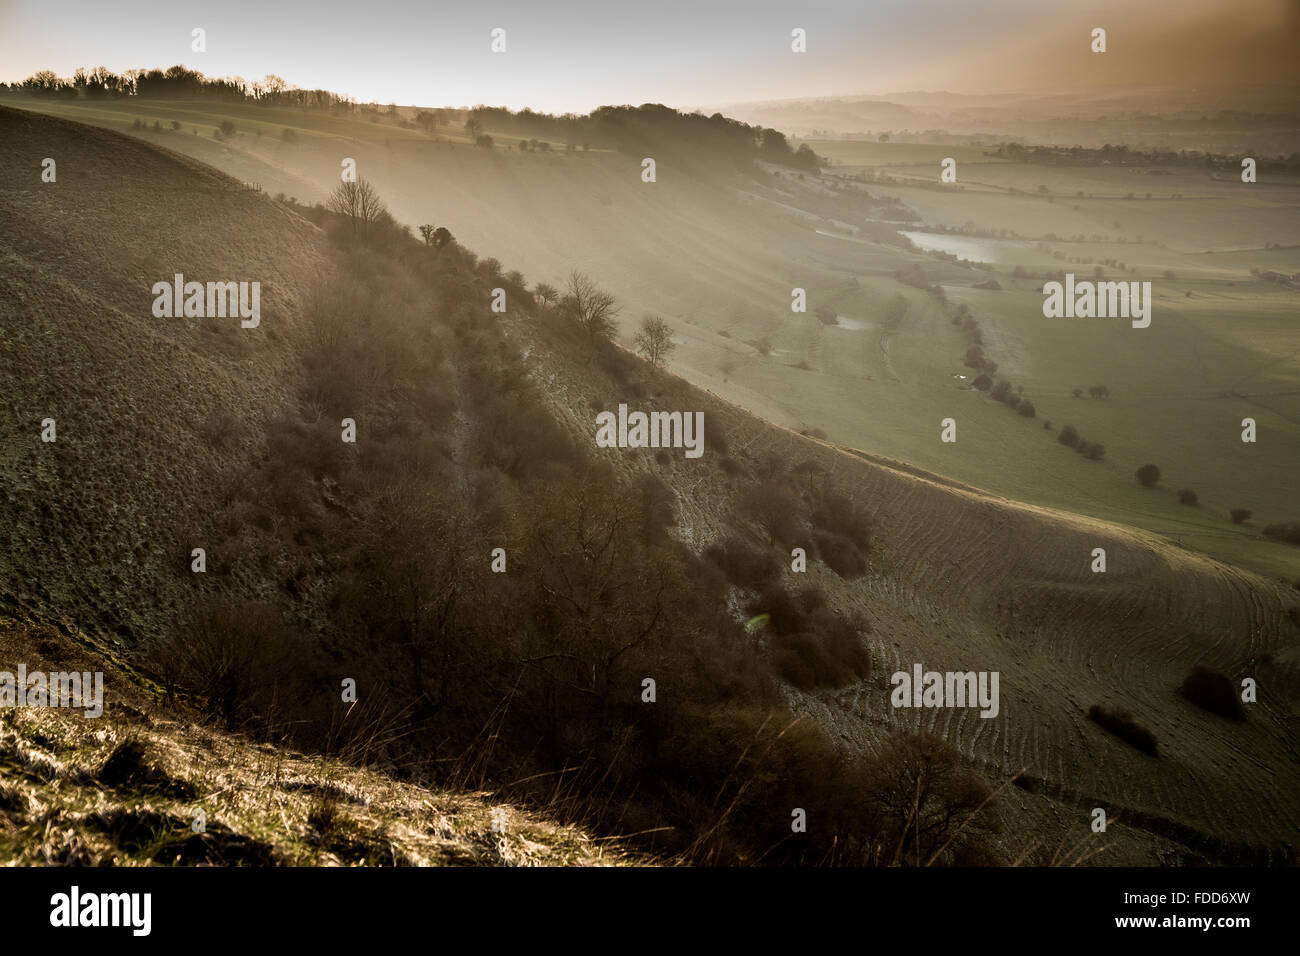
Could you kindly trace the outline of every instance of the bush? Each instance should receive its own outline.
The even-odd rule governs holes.
[[[1150,487],[1158,483],[1160,476],[1160,469],[1155,464],[1147,464],[1140,467],[1135,473],[1136,480],[1145,487]]]
[[[855,579],[865,574],[867,570],[867,560],[857,545],[845,535],[832,531],[814,531],[813,538],[817,557],[843,579]]]
[[[846,686],[855,680],[869,675],[870,655],[855,636],[847,643],[841,635],[800,632],[778,636],[773,642],[773,663],[781,677],[797,688],[808,691],[824,688],[834,689]]]
[[[724,457],[728,454],[729,446],[726,433],[721,424],[717,415],[705,414],[704,419],[704,440],[708,449]]]
[[[1193,489],[1185,488],[1178,491],[1177,495],[1180,503],[1190,506],[1196,506],[1198,503],[1198,495]]]
[[[734,537],[706,549],[705,556],[722,571],[730,583],[746,589],[756,589],[777,576],[781,568],[780,562],[768,551],[753,547]]]
[[[1080,441],[1080,437],[1074,426],[1068,424],[1061,429],[1058,434],[1057,438],[1060,443],[1072,448],[1076,448]]]
[[[1277,523],[1268,525],[1264,530],[1265,535],[1269,536],[1294,545],[1300,545],[1300,523],[1292,522],[1290,523]]]
[[[1104,457],[1105,451],[1104,444],[1097,442],[1081,441],[1077,450],[1089,460],[1099,460]]]
[[[1119,709],[1111,709],[1095,704],[1088,710],[1088,718],[1111,733],[1140,751],[1154,757],[1158,757],[1157,742],[1154,736],[1149,730],[1137,723],[1127,711]]]
[[[1197,706],[1205,710],[1233,720],[1245,720],[1246,714],[1233,683],[1229,678],[1202,666],[1197,665],[1184,681],[1180,688],[1180,693]]]
[[[865,769],[864,794],[867,807],[875,810],[877,831],[871,843],[873,851],[869,862],[887,865],[927,865],[931,860],[948,865],[969,859],[982,833],[996,832],[989,786],[951,745],[934,734],[924,732],[896,736],[885,743],[878,755],[868,759]]]
[[[801,533],[801,524],[797,517],[799,509],[797,500],[783,484],[770,480],[746,490],[741,496],[739,502],[741,513],[754,522],[766,532],[769,544],[795,544]]]
[[[981,374],[973,380],[973,387],[982,391],[988,391],[992,385],[992,379],[986,374]]]
[[[1028,400],[1022,400],[1017,410],[1020,415],[1025,417],[1032,418],[1036,417],[1036,409],[1032,402]]]
[[[1230,517],[1234,524],[1241,524],[1248,520],[1253,514],[1252,510],[1240,508],[1235,508],[1230,510]]]
[[[826,487],[817,494],[809,518],[816,529],[844,535],[864,552],[870,552],[873,522],[868,512],[855,501]]]

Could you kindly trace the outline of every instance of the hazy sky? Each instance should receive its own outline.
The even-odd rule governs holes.
[[[710,103],[924,89],[960,92],[1062,91],[1114,84],[1196,85],[1295,81],[1300,0],[786,0],[643,0],[460,0],[352,0],[192,2],[188,0],[0,0],[0,80],[19,80],[42,68],[68,75],[79,66],[122,69],[183,64],[212,76],[258,78],[274,72],[296,86],[328,88],[367,101],[451,105],[485,104],[581,112],[603,103],[661,102],[684,108]],[[1108,29],[1109,50],[1103,57],[1089,53],[1089,33],[1095,25]],[[789,35],[796,26],[808,31],[808,53],[792,54]],[[506,29],[507,53],[490,52],[490,30]],[[191,29],[207,30],[207,53],[191,52]]]

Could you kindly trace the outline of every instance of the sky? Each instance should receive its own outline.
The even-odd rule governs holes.
[[[660,102],[685,109],[705,104],[921,90],[962,92],[1065,92],[1114,86],[1295,83],[1300,51],[1300,0],[785,0],[463,0],[457,4],[435,0],[233,0],[221,3],[190,0],[0,0],[0,81],[18,81],[43,68],[68,76],[78,67],[161,68],[180,63],[211,76],[240,76],[253,81],[273,72],[298,87],[331,89],[362,101],[439,106],[496,105],[556,112],[584,112],[600,104]],[[1107,30],[1108,53],[1096,56],[1089,49],[1091,30],[1099,25]],[[790,49],[793,28],[807,31],[807,53],[795,54]],[[491,30],[505,29],[506,52],[491,52]],[[191,51],[191,30],[206,30],[206,52]]]

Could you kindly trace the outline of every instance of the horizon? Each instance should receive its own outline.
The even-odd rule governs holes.
[[[456,21],[404,0],[377,3],[362,23],[343,19],[339,4],[279,6],[267,12],[244,0],[214,10],[197,3],[165,5],[139,0],[111,10],[79,0],[52,5],[19,0],[0,4],[0,82],[18,82],[43,69],[65,76],[102,65],[117,73],[182,65],[213,78],[241,78],[251,82],[273,74],[302,89],[324,89],[367,103],[464,108],[481,104],[552,113],[586,113],[603,105],[660,103],[687,111],[732,104],[905,95],[909,93],[1042,96],[1102,94],[1159,84],[1171,90],[1289,88],[1298,78],[1285,53],[1300,33],[1300,4],[1292,0],[1161,0],[1135,11],[1109,0],[1095,0],[1064,18],[1027,0],[998,0],[991,15],[987,9],[947,11],[935,21],[936,1],[877,0],[868,10],[854,10],[846,0],[825,0],[793,12],[767,1],[746,9],[746,19],[736,26],[733,0],[718,0],[702,8],[672,0],[645,21],[585,0],[566,0],[560,13],[509,2]],[[1098,24],[1108,30],[1109,49],[1103,61],[1088,51],[1088,33]],[[44,23],[54,12],[83,29],[50,34]],[[807,30],[807,53],[791,52],[791,29]],[[505,53],[491,52],[491,32],[505,29]],[[205,30],[205,51],[191,49],[191,31]],[[394,20],[413,25],[394,40],[388,32]],[[925,31],[924,47],[913,47],[907,39]]]

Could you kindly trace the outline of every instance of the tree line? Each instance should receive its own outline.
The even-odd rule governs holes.
[[[780,130],[746,124],[719,114],[686,113],[660,104],[602,106],[588,114],[552,114],[479,105],[467,110],[420,110],[414,123],[431,134],[454,113],[464,117],[466,133],[474,139],[487,130],[547,141],[645,154],[650,148],[704,150],[744,164],[756,159],[814,172],[823,161],[806,143],[794,149]],[[107,99],[137,97],[144,99],[194,99],[322,109],[338,112],[378,112],[376,104],[359,104],[349,97],[324,90],[300,90],[274,74],[252,82],[241,77],[212,78],[180,64],[166,69],[136,69],[117,74],[102,66],[91,69],[79,68],[72,77],[62,77],[50,70],[42,70],[15,84],[0,84],[0,92],[52,99]],[[388,106],[387,113],[397,115],[396,105]]]

